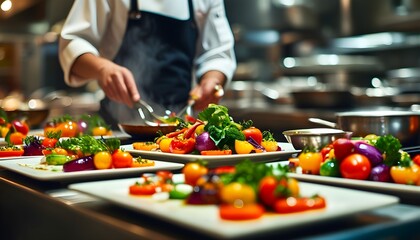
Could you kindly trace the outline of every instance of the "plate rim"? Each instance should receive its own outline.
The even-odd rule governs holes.
[[[4,168],[8,170],[37,180],[48,181],[73,180],[88,179],[125,176],[129,174],[134,174],[146,172],[153,172],[159,170],[177,170],[182,168],[185,164],[179,163],[167,162],[155,160],[155,166],[151,166],[130,168],[118,168],[98,170],[91,170],[71,172],[56,172],[45,170],[39,170],[19,165],[20,164],[36,164],[42,157],[36,158],[27,158],[12,160],[0,161],[0,167]],[[160,166],[156,166],[157,163]]]
[[[290,143],[282,142],[278,142],[278,144],[289,149],[280,151],[259,153],[245,154],[219,155],[209,156],[204,155],[182,154],[166,153],[162,152],[152,151],[134,150],[132,144],[121,145],[121,148],[128,152],[132,153],[131,154],[143,157],[163,161],[168,161],[182,163],[186,164],[186,163],[200,159],[207,162],[208,166],[217,166],[227,164],[232,164],[244,159],[250,159],[251,161],[260,162],[286,161],[294,154],[301,152],[301,150],[295,150]]]

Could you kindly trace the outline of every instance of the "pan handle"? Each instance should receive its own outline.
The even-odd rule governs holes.
[[[333,128],[336,128],[337,126],[337,124],[336,123],[325,120],[318,118],[309,118],[308,120],[313,123],[316,123],[326,126]]]

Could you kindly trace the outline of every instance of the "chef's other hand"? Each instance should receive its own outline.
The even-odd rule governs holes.
[[[223,84],[225,80],[225,76],[219,72],[212,72],[204,75],[201,80],[199,85],[195,86],[190,93],[190,98],[195,100],[194,108],[196,111],[200,111],[208,107],[210,103],[218,104],[223,96]]]
[[[122,103],[132,107],[134,102],[139,101],[140,97],[138,90],[136,86],[134,78],[130,70],[124,67],[118,65],[110,61],[106,61],[104,65],[100,68],[98,81],[100,86],[103,90],[108,98],[114,101]]]

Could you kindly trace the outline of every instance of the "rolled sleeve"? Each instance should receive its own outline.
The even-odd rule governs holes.
[[[211,1],[206,4],[202,4],[202,6],[207,6],[207,9],[202,8],[198,10],[202,12],[202,14],[197,15],[202,17],[197,20],[199,24],[200,34],[200,44],[198,48],[198,53],[196,61],[197,65],[196,71],[197,79],[199,79],[202,75],[211,70],[216,70],[222,72],[226,77],[227,83],[231,81],[237,66],[234,51],[234,37],[226,16],[224,5],[223,1]]]
[[[79,38],[71,41],[66,41],[68,40],[61,39],[60,45],[64,47],[61,50],[60,58],[60,62],[64,73],[64,80],[69,86],[78,87],[83,85],[90,80],[86,80],[78,79],[77,76],[71,74],[70,71],[72,66],[77,58],[83,54],[87,53],[91,53],[95,55],[99,56],[98,50],[91,44],[83,39]]]

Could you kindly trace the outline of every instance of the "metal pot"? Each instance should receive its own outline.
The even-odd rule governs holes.
[[[336,114],[337,123],[334,123],[320,119],[312,118],[308,121],[314,122],[336,128],[346,131],[353,132],[353,137],[364,137],[369,134],[374,134],[382,136],[390,134],[399,139],[403,147],[419,145],[420,143],[420,112],[408,111],[356,111],[354,112],[344,112]]]

